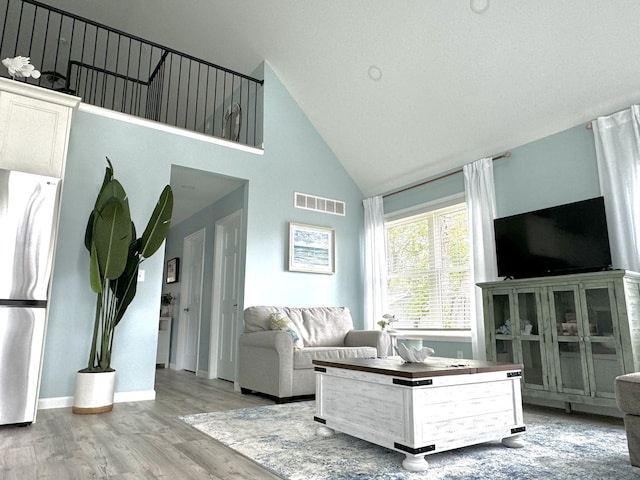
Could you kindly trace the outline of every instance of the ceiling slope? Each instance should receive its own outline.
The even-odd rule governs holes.
[[[484,14],[473,13],[468,0],[193,0],[189,1],[159,0],[49,0],[48,3],[244,73],[251,73],[263,60],[269,63],[365,195],[379,194],[460,166],[624,108],[640,100],[640,2],[629,0],[492,0]]]

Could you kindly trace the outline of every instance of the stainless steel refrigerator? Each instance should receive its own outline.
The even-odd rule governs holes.
[[[57,221],[59,179],[0,169],[0,425],[13,424],[29,424],[35,421],[44,343],[45,327],[54,240]]]

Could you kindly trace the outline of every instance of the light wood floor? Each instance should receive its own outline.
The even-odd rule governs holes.
[[[55,480],[75,479],[79,480],[94,479],[132,480],[145,479],[247,479],[264,480],[279,478],[178,420],[179,415],[273,404],[270,400],[253,395],[243,395],[233,390],[233,383],[217,380],[204,380],[191,373],[159,369],[156,378],[157,400],[115,404],[113,412],[96,415],[73,415],[70,408],[38,411],[37,422],[27,427],[0,427],[0,480],[50,479]]]

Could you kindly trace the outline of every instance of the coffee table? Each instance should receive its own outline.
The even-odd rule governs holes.
[[[314,360],[316,375],[316,413],[314,420],[322,424],[317,431],[317,435],[328,436],[337,431],[401,452],[406,456],[402,464],[407,471],[423,471],[429,469],[425,455],[500,439],[505,446],[515,448],[524,446],[521,436],[526,429],[523,418],[520,384],[522,365],[516,364],[431,357],[424,363],[405,363],[399,356],[373,359],[354,358],[328,361]]]

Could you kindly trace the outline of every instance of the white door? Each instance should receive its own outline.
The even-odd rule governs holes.
[[[183,244],[183,255],[182,276],[179,323],[179,332],[177,356],[177,369],[182,369],[197,372],[197,364],[201,315],[201,308],[203,273],[204,249],[205,230],[203,229],[185,237]]]
[[[225,380],[235,381],[236,362],[239,321],[240,283],[242,228],[242,210],[239,210],[217,222],[215,232],[214,303],[214,317],[211,342],[210,369],[210,374]],[[216,365],[212,364],[212,359],[216,359]]]

